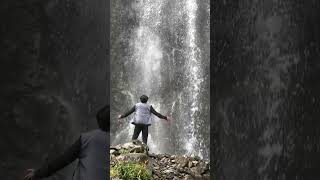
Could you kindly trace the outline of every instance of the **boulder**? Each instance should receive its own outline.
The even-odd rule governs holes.
[[[119,162],[123,162],[138,163],[142,163],[147,164],[149,160],[147,159],[149,158],[146,154],[142,153],[130,153],[128,154],[122,154],[118,156],[115,157],[115,160]]]
[[[186,157],[182,156],[178,156],[176,160],[176,161],[179,165],[179,166],[183,168],[184,166],[185,168],[188,164],[188,159]]]

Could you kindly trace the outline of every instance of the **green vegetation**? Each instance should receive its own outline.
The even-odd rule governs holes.
[[[116,176],[124,180],[151,180],[152,178],[151,174],[148,171],[146,165],[138,163],[119,163],[121,164],[117,164],[113,167],[111,167],[110,174],[111,177],[115,177]]]
[[[130,151],[126,149],[120,149],[119,152],[121,154],[128,154]]]

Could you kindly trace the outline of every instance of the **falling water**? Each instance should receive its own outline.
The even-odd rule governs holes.
[[[143,0],[137,1],[129,1],[125,6],[125,1],[113,1],[111,36],[112,48],[111,55],[112,59],[111,68],[111,73],[118,78],[112,82],[113,95],[111,100],[112,116],[123,113],[139,101],[140,95],[145,94],[149,96],[149,102],[159,113],[173,117],[171,124],[154,116],[152,125],[149,130],[149,137],[148,144],[152,152],[162,153],[186,154],[209,159],[209,103],[204,100],[209,99],[208,78],[205,74],[210,66],[208,57],[209,51],[209,1],[204,3],[196,0],[165,0],[161,1]],[[123,143],[131,139],[134,126],[126,124],[116,127],[111,136],[113,144]],[[130,116],[125,121],[129,123]],[[118,124],[114,119],[112,124]],[[202,19],[205,23],[200,23]],[[120,32],[115,30],[120,28]]]

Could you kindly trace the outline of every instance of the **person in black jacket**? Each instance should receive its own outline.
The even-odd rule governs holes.
[[[99,129],[93,130],[86,133],[81,134],[74,144],[69,147],[64,153],[51,162],[44,165],[40,168],[36,170],[32,169],[28,169],[26,174],[23,180],[35,180],[44,178],[50,176],[66,166],[70,164],[77,159],[79,160],[73,179],[78,180],[106,180],[109,176],[109,172],[108,168],[109,164],[109,151],[108,151],[110,143],[107,134],[110,129],[110,119],[109,115],[110,113],[110,109],[109,104],[97,112],[96,118],[98,122]]]

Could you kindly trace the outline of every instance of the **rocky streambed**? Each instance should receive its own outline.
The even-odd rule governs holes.
[[[140,141],[127,142],[129,143],[121,144],[117,145],[110,148],[110,160],[111,170],[110,174],[112,180],[121,179],[125,180],[130,179],[134,179],[149,180],[147,179],[162,180],[171,179],[176,180],[180,179],[187,180],[197,179],[206,180],[210,180],[210,166],[208,161],[203,160],[198,157],[192,157],[180,155],[160,154],[151,154],[147,152],[148,147]]]

